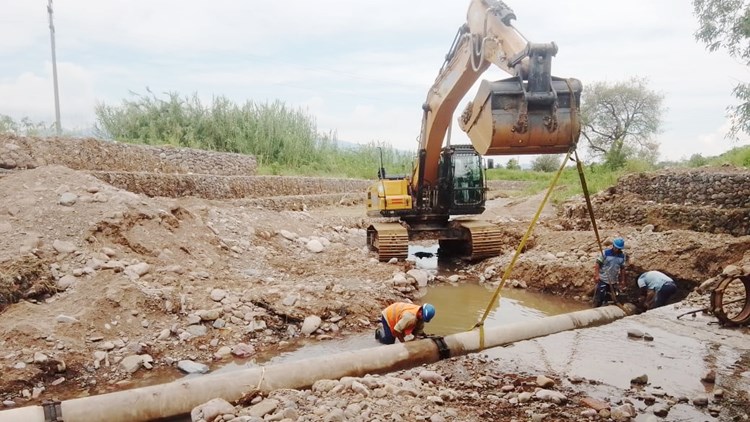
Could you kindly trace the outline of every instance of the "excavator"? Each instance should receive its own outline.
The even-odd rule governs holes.
[[[516,15],[502,0],[471,0],[466,21],[459,29],[424,104],[417,156],[410,176],[387,176],[381,162],[377,181],[368,188],[366,198],[367,216],[372,217],[390,217],[391,221],[372,223],[367,230],[367,247],[377,252],[379,261],[407,258],[409,241],[438,239],[440,256],[451,255],[475,261],[499,255],[502,245],[502,233],[497,225],[468,217],[484,213],[487,189],[482,156],[489,155],[559,154],[575,149],[581,129],[578,111],[582,87],[580,80],[551,76],[551,61],[558,51],[556,43],[531,43],[513,25]],[[493,63],[512,77],[497,81],[481,80],[474,100],[468,103],[458,119],[459,126],[469,137],[471,145],[450,145],[450,130],[454,112],[465,95]]]

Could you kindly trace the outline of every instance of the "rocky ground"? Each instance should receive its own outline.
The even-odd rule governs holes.
[[[269,208],[249,200],[149,197],[119,189],[85,172],[52,165],[0,174],[0,319],[0,363],[3,367],[0,392],[4,407],[32,405],[46,399],[96,394],[142,385],[147,373],[161,373],[160,381],[187,372],[204,372],[217,362],[274,353],[307,337],[324,341],[374,329],[380,309],[394,300],[417,300],[428,285],[450,281],[414,268],[409,262],[380,263],[365,245],[367,223],[361,204],[283,209]],[[306,391],[277,391],[221,414],[281,420],[571,420],[600,417],[622,420],[631,410],[625,394],[608,404],[583,401],[583,394],[562,373],[521,374],[506,372],[491,360],[476,354],[386,376],[323,382]],[[618,225],[602,222],[602,237],[624,236],[633,257],[629,275],[632,282],[641,271],[656,267],[675,275],[683,298],[698,285],[740,261],[750,248],[750,237]],[[549,208],[511,276],[519,286],[587,301],[593,278],[593,259],[598,249],[592,231],[573,230]],[[496,189],[486,215],[506,231],[507,247],[502,256],[464,267],[459,280],[497,284],[536,204]],[[404,403],[395,410],[393,401]]]

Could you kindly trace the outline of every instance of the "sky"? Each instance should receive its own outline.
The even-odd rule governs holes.
[[[282,100],[288,106],[303,108],[315,118],[320,132],[335,131],[340,140],[357,143],[384,142],[405,150],[416,151],[424,101],[458,29],[465,21],[469,0],[305,0],[198,1],[194,0],[71,0],[53,2],[62,127],[81,130],[93,126],[96,103],[117,104],[135,92],[198,94],[205,102],[220,94],[240,103]],[[554,76],[578,78],[582,83],[619,82],[635,76],[648,78],[649,87],[663,95],[666,112],[659,140],[661,160],[680,160],[698,153],[708,157],[750,142],[746,136],[734,142],[724,138],[729,127],[725,107],[737,103],[730,93],[737,82],[750,80],[748,68],[721,51],[710,53],[692,37],[697,27],[691,0],[631,0],[627,2],[602,0],[507,0],[517,17],[514,25],[530,42],[555,42],[560,49],[552,64]],[[52,67],[46,0],[0,0],[0,114],[46,122],[54,122]],[[493,67],[481,77],[492,81],[510,76]],[[452,143],[468,143],[466,135],[454,124]],[[474,96],[476,85],[457,108],[456,117]],[[499,163],[515,158],[527,163],[530,157],[497,157]]]

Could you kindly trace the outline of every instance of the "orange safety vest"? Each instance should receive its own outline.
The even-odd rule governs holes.
[[[421,307],[420,305],[411,304],[407,303],[397,302],[384,309],[382,313],[391,331],[395,336],[395,332],[394,328],[405,312],[410,312],[416,317]],[[416,323],[412,326],[407,328],[403,334],[409,336],[416,326]],[[415,322],[419,322],[416,319]]]

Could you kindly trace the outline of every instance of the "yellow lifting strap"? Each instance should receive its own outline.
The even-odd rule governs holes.
[[[558,181],[561,174],[571,155],[571,150],[566,155],[566,156],[554,177],[531,222],[526,232],[518,246],[510,263],[506,268],[504,272],[500,283],[482,316],[476,324],[472,328],[482,327],[492,307],[498,298],[502,289],[505,285],[510,274],[533,229],[540,216],[547,201]]]
[[[602,245],[597,226],[589,193],[585,179],[582,164],[580,160],[576,150],[575,155],[575,159],[580,180],[582,189],[587,207],[588,212],[591,220],[592,226],[596,239],[600,254],[603,254],[603,250]]]
[[[587,206],[588,212],[592,223],[592,227],[595,235],[600,255],[603,255],[603,250],[601,241],[597,227],[589,192],[586,184],[582,165],[576,151],[575,158],[583,192]],[[609,284],[610,293],[612,300],[616,306],[621,306],[618,300],[616,292],[613,285]]]

